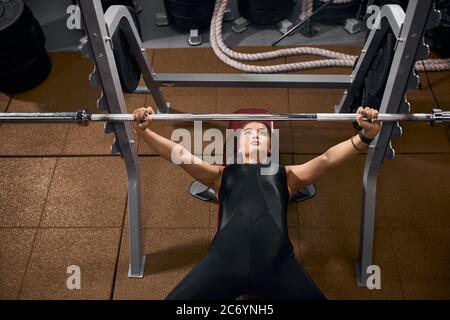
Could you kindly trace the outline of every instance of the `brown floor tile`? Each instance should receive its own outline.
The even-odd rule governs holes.
[[[407,123],[401,123],[403,134],[400,139],[392,139],[392,145],[396,153],[396,154],[403,153],[450,153],[450,143],[447,134],[447,130],[444,125],[440,125],[429,127],[427,123],[423,122],[411,122]]]
[[[427,123],[423,122],[403,122],[400,124],[403,129],[403,134],[401,138],[392,140],[396,153],[448,153],[450,146],[447,134],[448,131],[445,125],[437,125],[433,127],[429,127]],[[422,90],[409,90],[406,95],[407,99],[411,106],[411,113],[429,113],[435,105],[431,92],[427,89],[426,82],[423,84],[424,78],[421,74],[423,86],[424,86]]]
[[[0,228],[0,242],[1,246],[0,265],[0,300],[9,299],[7,300],[18,299],[21,283],[24,276],[27,264],[31,251],[33,241],[36,232],[34,229],[16,228]]]
[[[217,100],[217,113],[232,113],[243,108],[262,108],[274,113],[289,113],[289,103],[287,94],[281,95],[282,94],[273,95],[269,94],[261,95],[235,95],[231,94],[230,96],[218,95]],[[292,135],[291,124],[288,122],[278,122],[274,126],[279,129],[279,147],[280,153],[292,153]],[[223,131],[226,129],[228,123],[221,123],[219,124]]]
[[[218,95],[226,97],[236,95],[275,95],[279,94],[284,95],[287,93],[288,88],[218,88]],[[249,46],[247,47],[235,47],[231,49],[237,52],[244,53],[258,53],[262,52],[273,51],[274,49],[270,47],[264,46]],[[286,58],[284,57],[268,60],[263,60],[254,62],[250,61],[240,61],[245,64],[264,66],[267,65],[286,64]],[[245,73],[241,71],[230,66],[219,60],[218,65],[218,73]]]
[[[430,89],[428,83],[427,79],[424,73],[420,73],[420,76],[422,84],[422,90],[409,90],[407,93],[407,98],[411,105],[411,112],[423,112],[428,113],[437,105],[433,97]],[[433,84],[435,80],[431,81],[436,97],[443,110],[445,111],[447,106],[450,104],[450,96],[448,93],[448,76],[449,72],[445,72],[443,73],[439,72],[438,75],[431,76],[430,72],[430,77],[438,77],[438,83],[442,82],[443,86],[441,85],[438,89],[437,93]],[[441,130],[445,131],[450,142],[450,125],[440,125],[441,129],[433,128],[433,132],[426,133],[427,136],[431,136],[431,134],[441,132]],[[436,135],[435,134],[434,138],[442,138]],[[435,145],[430,143],[429,143],[429,145]],[[441,143],[437,144],[441,146]]]
[[[193,179],[181,168],[159,157],[140,157],[141,173],[143,224],[145,228],[208,228],[209,224],[209,203],[200,201],[192,196],[188,191],[189,186]]]
[[[56,159],[52,158],[4,158],[0,160],[0,193],[0,227],[37,227],[39,223],[56,163]]]
[[[292,123],[293,147],[293,152],[296,154],[311,154],[309,153],[319,154],[323,153],[333,146],[349,139],[353,136],[357,134],[357,132],[353,127],[351,123],[335,122],[303,122],[298,124]]]
[[[329,122],[325,123],[299,122],[294,122],[292,125],[294,145],[294,152],[299,153],[323,152],[317,148],[326,148],[347,139],[351,136],[357,133],[350,123],[337,123]],[[393,146],[397,154],[400,153],[441,153],[450,151],[450,145],[447,134],[447,129],[441,125],[430,128],[427,123],[409,122],[402,122],[401,126],[403,130],[403,136],[399,139],[392,139]],[[334,112],[334,105],[338,104],[340,99],[340,94],[310,94],[306,93],[301,95],[295,94],[290,94],[290,112],[295,113],[299,113]],[[421,97],[415,94],[414,100],[410,100],[411,106],[411,112],[430,112],[431,100],[427,98]],[[426,92],[423,96],[427,97]]]
[[[292,122],[293,145],[292,149],[294,153],[322,153],[332,146],[348,139],[357,133],[350,123],[332,122]],[[334,106],[340,102],[341,95],[336,93],[328,93],[318,94],[314,93],[294,94],[291,93],[289,98],[290,104],[290,108],[289,112],[294,113],[335,113]]]
[[[157,73],[217,73],[217,68],[218,60],[211,48],[181,48],[179,49],[154,49],[153,63],[154,71]],[[180,87],[172,88],[166,87],[162,89],[164,95],[171,96],[178,96],[215,95],[217,88],[207,88],[197,87],[199,88]]]
[[[171,104],[171,113],[216,113],[216,95],[204,96],[196,95],[198,96],[169,96],[168,100]],[[157,133],[169,140],[176,129],[186,129],[189,131],[191,138],[191,152],[194,152],[194,122],[155,121],[152,125],[152,129]],[[157,154],[150,146],[142,140],[139,147],[139,154]],[[216,128],[218,123],[203,121],[201,124],[203,136],[207,129]],[[202,141],[203,147],[202,152],[204,148],[212,142],[207,141]],[[155,106],[151,101],[150,105],[155,109]]]
[[[364,287],[357,287],[356,279],[355,263],[358,259],[359,229],[352,227],[334,227],[318,228],[306,227],[300,229],[301,261],[306,270],[328,299],[402,299],[402,292],[394,253],[391,245],[389,233],[386,228],[376,228],[375,232],[374,255],[373,263],[379,266],[381,270],[381,289],[370,290]]]
[[[93,62],[88,59],[84,59],[79,52],[59,52],[57,53],[50,53],[50,58],[52,62],[52,69],[50,75],[41,85],[30,91],[15,96],[15,100],[35,102],[50,112],[64,111],[68,112],[75,111],[81,107],[95,113],[97,100],[100,95],[100,87],[91,86],[89,82],[89,75],[93,69]]]
[[[319,94],[315,93],[311,93],[295,94],[291,92],[289,95],[289,103],[290,107],[289,112],[294,113],[335,113],[335,105],[338,105],[342,97],[342,94],[336,93],[328,93],[324,92]],[[298,126],[302,124],[301,122],[297,122]]]
[[[307,74],[320,74],[343,75],[350,75],[352,72],[352,68],[334,67],[330,68],[318,68],[292,72],[290,73]],[[361,51],[362,47],[360,46],[336,45],[321,45],[319,46],[315,45],[313,46],[325,49],[353,55],[359,55]],[[298,94],[309,93],[337,93],[342,94],[344,90],[340,89],[326,89],[304,88],[289,88],[290,93]],[[328,59],[328,58],[318,56],[310,55],[303,55],[301,56],[292,56],[286,58],[286,63],[293,63],[300,62],[317,60]]]
[[[9,103],[11,99],[11,97],[10,96],[3,93],[0,93],[0,112],[5,112],[7,109]]]
[[[3,148],[0,148],[0,155],[7,155],[11,156],[18,155],[61,155],[67,136],[68,131],[71,124],[3,124],[0,128],[0,144]],[[15,97],[11,102],[7,112],[42,112],[49,111],[46,105],[35,102],[25,101]]]
[[[399,267],[399,272],[402,284],[405,299],[450,299],[450,276],[448,271],[450,270],[450,228],[394,228],[392,231],[392,241]]]
[[[210,244],[208,237],[208,228],[188,229],[185,228],[181,229],[146,229],[144,233],[144,245],[146,256],[146,262],[143,279],[132,279],[128,278],[129,262],[129,255],[128,232],[124,231],[122,241],[114,291],[114,299],[145,299],[160,300],[164,299],[177,284],[201,259],[207,255]]]
[[[88,229],[79,229],[64,228],[60,229],[39,229],[25,277],[19,299],[110,299],[119,245],[121,230],[116,228]],[[81,289],[67,289],[67,280],[70,275],[66,273],[69,265],[76,265],[80,267],[81,275]]]
[[[380,171],[379,181],[377,190],[380,201],[377,202],[377,212],[383,212],[386,216],[390,225],[394,227],[450,227],[450,217],[449,213],[450,201],[450,180],[447,178],[450,174],[450,155],[424,155],[398,155],[394,161],[385,161]]]
[[[64,148],[63,155],[111,155],[111,146],[114,141],[114,134],[105,134],[104,129],[105,122],[91,122],[88,127],[74,126],[70,127],[67,138],[67,142]]]
[[[328,122],[320,122],[311,123],[303,122],[292,124],[293,144],[294,153],[323,153],[329,148],[350,138],[358,133],[350,123]],[[406,153],[449,153],[450,147],[446,128],[442,126],[428,127],[426,123],[402,123],[401,125],[403,132],[401,139],[391,139],[393,148],[397,154]]]
[[[302,227],[319,227],[348,226],[359,227],[362,190],[362,180],[365,161],[365,156],[361,155],[334,169],[318,179],[315,183],[317,190],[316,195],[312,198],[298,204],[299,225]],[[387,223],[385,214],[382,209],[377,209],[376,214],[376,225],[383,226]],[[317,155],[294,155],[294,163],[301,164],[306,163]],[[380,195],[377,196],[377,206],[382,200]]]
[[[431,85],[435,93],[437,98],[442,105],[447,105],[450,101],[450,95],[448,90],[450,79],[450,71],[443,72],[429,72],[429,77],[431,81]],[[425,74],[421,72],[420,76],[422,84],[423,89],[429,90],[428,82]]]
[[[40,227],[122,227],[127,191],[127,182],[123,160],[119,157],[75,157],[73,158],[58,158],[56,169],[47,200]]]
[[[109,134],[105,134],[104,130],[105,122],[91,122],[88,127],[80,126],[70,126],[66,144],[64,150],[64,155],[111,155],[111,146],[114,140],[115,136],[113,133]],[[146,95],[136,95],[126,94],[125,97],[128,112],[131,113],[136,109],[141,107],[145,107],[146,103]],[[137,142],[139,139],[139,135],[134,138]],[[100,113],[98,110],[96,113]]]

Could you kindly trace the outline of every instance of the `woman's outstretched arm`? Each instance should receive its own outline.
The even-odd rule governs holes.
[[[332,147],[319,156],[303,164],[299,165],[288,166],[286,167],[289,190],[291,195],[295,190],[306,186],[312,183],[321,176],[330,170],[349,160],[355,156],[361,151],[364,151],[368,145],[361,140],[358,134],[349,139],[338,144]],[[364,129],[364,137],[371,139],[375,138],[380,129],[380,122],[378,121],[372,123],[363,120],[363,115],[370,119],[376,119],[378,116],[378,111],[374,109],[360,107],[358,109],[356,118],[358,125]]]
[[[217,195],[219,189],[223,170],[223,166],[209,164],[193,154],[178,144],[158,134],[150,129],[151,123],[151,117],[154,112],[152,107],[136,109],[133,114],[135,119],[134,130],[153,150],[163,158],[177,164],[195,179],[205,185],[214,189]]]

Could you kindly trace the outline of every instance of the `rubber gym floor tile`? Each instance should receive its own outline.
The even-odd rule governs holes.
[[[391,230],[392,236],[392,241],[399,267],[399,272],[405,299],[450,299],[450,276],[448,272],[450,269],[450,257],[448,253],[450,252],[450,228],[394,228]]]
[[[443,72],[429,72],[429,77],[431,82],[431,86],[439,102],[448,104],[450,100],[450,94],[448,89],[450,80],[450,71]],[[428,82],[424,73],[421,73],[420,76],[422,80],[422,85],[424,89],[429,89]]]
[[[87,127],[75,126],[70,127],[65,147],[62,155],[111,155],[111,146],[114,141],[114,134],[105,134],[104,129],[105,122],[91,122]]]
[[[41,218],[48,191],[57,160],[53,158],[0,158],[0,196],[0,227],[37,227]]]
[[[385,161],[380,171],[377,190],[380,201],[377,204],[377,212],[383,212],[387,217],[389,224],[393,227],[450,227],[450,217],[449,213],[450,201],[450,182],[448,178],[450,174],[450,155],[443,155],[422,154],[418,155],[398,155],[394,161]]]
[[[58,299],[110,299],[112,292],[112,286],[119,247],[121,230],[117,228],[86,229],[76,228],[58,228],[54,229],[39,229],[36,238],[20,294],[20,299]],[[69,289],[68,285],[76,274],[70,266],[79,266],[79,273],[80,289]]]
[[[425,112],[430,112],[432,108],[436,107],[435,104],[436,104],[433,98],[433,96],[426,83],[423,82],[425,78],[422,73],[420,76],[422,82],[421,88],[415,89],[409,89],[406,93],[406,100],[410,103],[411,107],[410,113]]]
[[[218,95],[227,97],[233,95],[275,95],[279,94],[284,95],[287,93],[287,88],[255,88],[237,87],[235,88],[218,88]],[[264,46],[249,46],[245,47],[234,47],[230,49],[241,53],[250,54],[258,53],[262,52],[273,51],[273,48]],[[274,59],[257,61],[256,62],[248,61],[239,61],[244,64],[264,66],[270,65],[285,64],[287,58],[283,57]],[[230,66],[219,60],[218,65],[218,72],[221,73],[245,73]]]
[[[217,73],[217,68],[218,60],[211,48],[187,48],[167,49],[154,49],[153,64],[154,72],[159,73]],[[164,95],[171,96],[186,96],[209,95],[215,95],[217,91],[215,87],[208,88],[198,87],[186,88],[180,87],[170,88],[170,84],[168,87],[161,88]]]
[[[332,227],[320,228],[306,227],[300,228],[301,260],[304,268],[328,299],[402,299],[402,291],[394,253],[391,243],[389,231],[385,228],[375,228],[375,234],[373,264],[379,266],[381,274],[381,289],[374,289],[370,290],[366,287],[357,287],[355,263],[358,259],[359,233],[359,228],[349,227]]]
[[[292,125],[294,145],[294,153],[317,153],[324,152],[328,148],[351,137],[356,132],[350,123],[332,122],[293,122]],[[341,98],[341,94],[329,93],[318,94],[314,93],[294,94],[289,95],[290,113],[335,113],[335,107],[339,102]]]
[[[302,70],[298,71],[294,71],[290,72],[291,74],[332,75],[350,75],[352,72],[352,68],[348,67],[329,67],[325,68],[319,68]],[[334,45],[333,46],[327,45],[320,45],[318,46],[314,45],[314,47],[330,50],[352,55],[360,55],[362,47],[361,46],[339,45],[338,46]],[[309,93],[337,93],[342,94],[344,90],[343,89],[325,88],[321,89],[317,88],[289,88],[290,93],[298,94]],[[302,55],[300,56],[294,56],[286,57],[286,63],[295,63],[318,60],[325,60],[329,58],[312,55]]]
[[[360,155],[333,169],[318,178],[315,184],[317,191],[316,195],[312,198],[304,202],[298,203],[298,209],[299,223],[300,227],[341,227],[346,226],[359,227],[362,190],[363,174],[366,156]],[[387,226],[386,216],[383,210],[379,209],[376,213],[376,226]],[[304,164],[318,155],[294,155],[294,163]],[[381,204],[383,200],[380,194],[377,198],[377,205]]]
[[[399,139],[391,139],[393,148],[397,154],[404,153],[450,153],[450,145],[447,134],[447,130],[444,125],[437,125],[430,128],[426,122],[404,122],[400,124],[403,134]]]
[[[87,127],[75,125],[70,127],[63,154],[66,155],[111,155],[111,146],[116,136],[112,133],[107,135],[104,131],[105,122],[91,122]],[[128,112],[132,113],[135,109],[146,106],[146,95],[136,95],[126,94],[125,99]],[[139,135],[134,138],[137,142],[139,139]],[[99,110],[95,113],[101,113]]]
[[[0,300],[8,300],[17,299],[19,294],[21,283],[24,276],[27,264],[31,251],[33,240],[36,233],[36,229],[16,228],[0,228],[0,243],[1,247],[0,264]]]
[[[70,125],[62,124],[40,124],[3,124],[0,128],[0,155],[16,156],[29,155],[52,156],[61,155]],[[21,100],[14,98],[11,102],[7,112],[43,112],[50,111],[46,104]]]
[[[338,105],[342,97],[342,94],[336,93],[326,93],[324,92],[319,94],[315,93],[306,93],[302,94],[290,93],[289,96],[289,101],[290,111],[288,112],[295,113],[335,113],[335,106]]]
[[[170,113],[216,113],[216,95],[211,95],[209,96],[172,96],[168,97],[171,107]],[[200,136],[202,149],[201,152],[196,152],[194,148],[195,147],[194,132],[194,122],[159,121],[155,121],[152,125],[152,130],[164,137],[170,140],[172,135],[178,133],[185,135],[184,129],[188,130],[191,138],[190,141],[191,146],[190,150],[192,153],[201,154],[204,150],[205,147],[212,143]],[[142,138],[139,148],[139,154],[144,155],[150,154],[155,155],[156,153]],[[203,137],[207,129],[216,128],[217,122],[200,121]],[[155,104],[151,101],[148,105],[156,110]],[[217,152],[223,153],[222,148]]]
[[[351,123],[337,122],[328,122],[306,121],[304,122],[300,121],[298,122],[292,122],[293,148],[293,153],[323,153],[329,148],[348,139],[357,133]],[[340,95],[334,93],[326,94],[304,93],[306,94],[291,94],[289,99],[290,103],[289,113],[335,113],[334,106],[340,102]]]
[[[218,95],[217,100],[217,113],[232,113],[243,108],[262,108],[274,113],[289,113],[289,103],[287,94],[281,95],[280,94],[274,95],[270,94],[260,95],[251,95],[229,95],[231,96]],[[274,125],[279,130],[279,153],[292,153],[292,135],[291,124],[288,122],[279,122]],[[224,133],[228,124],[226,122],[218,124],[218,126]]]
[[[140,157],[142,200],[143,224],[145,228],[162,228],[166,227],[175,228],[187,227],[192,228],[208,228],[209,224],[209,203],[202,202],[192,196],[188,191],[189,186],[193,179],[181,168],[159,157]]]
[[[122,240],[114,290],[114,299],[145,299],[160,300],[164,299],[170,292],[187,274],[201,259],[207,255],[210,244],[208,236],[208,228],[188,229],[189,228],[175,229],[172,228],[168,229],[145,229],[144,236],[144,245],[146,257],[146,262],[144,272],[144,278],[138,279],[128,278],[129,262],[130,257],[129,252],[128,231],[124,230]]]
[[[127,194],[127,181],[123,161],[119,156],[114,157],[71,157],[58,159],[54,176],[49,192],[40,227],[118,227],[122,226]]]
[[[15,96],[15,99],[22,101],[33,101],[41,105],[45,105],[46,109],[41,111],[58,112],[72,112],[82,108],[92,112],[97,111],[96,104],[101,92],[101,87],[91,85],[89,81],[89,75],[93,70],[94,63],[91,60],[83,58],[79,52],[59,52],[55,53],[50,53],[50,58],[52,62],[52,68],[48,78],[42,84],[30,91]]]
[[[10,104],[11,96],[1,93],[0,94],[0,112],[5,112],[7,109],[9,102]]]

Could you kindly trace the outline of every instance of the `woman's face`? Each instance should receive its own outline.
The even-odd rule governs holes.
[[[258,122],[250,122],[243,127],[241,133],[239,141],[239,151],[243,156],[246,163],[257,163],[266,162],[267,158],[270,154],[271,145],[270,132],[266,125],[262,123]]]

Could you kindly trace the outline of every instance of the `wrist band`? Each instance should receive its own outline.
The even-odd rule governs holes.
[[[362,142],[367,143],[365,144],[370,144],[373,140],[374,139],[370,139],[364,136],[362,132],[358,132],[360,133],[358,134]]]
[[[358,148],[354,142],[353,139],[355,137],[351,137],[351,139],[350,139],[353,146],[356,150],[361,152],[362,151],[364,150]]]

